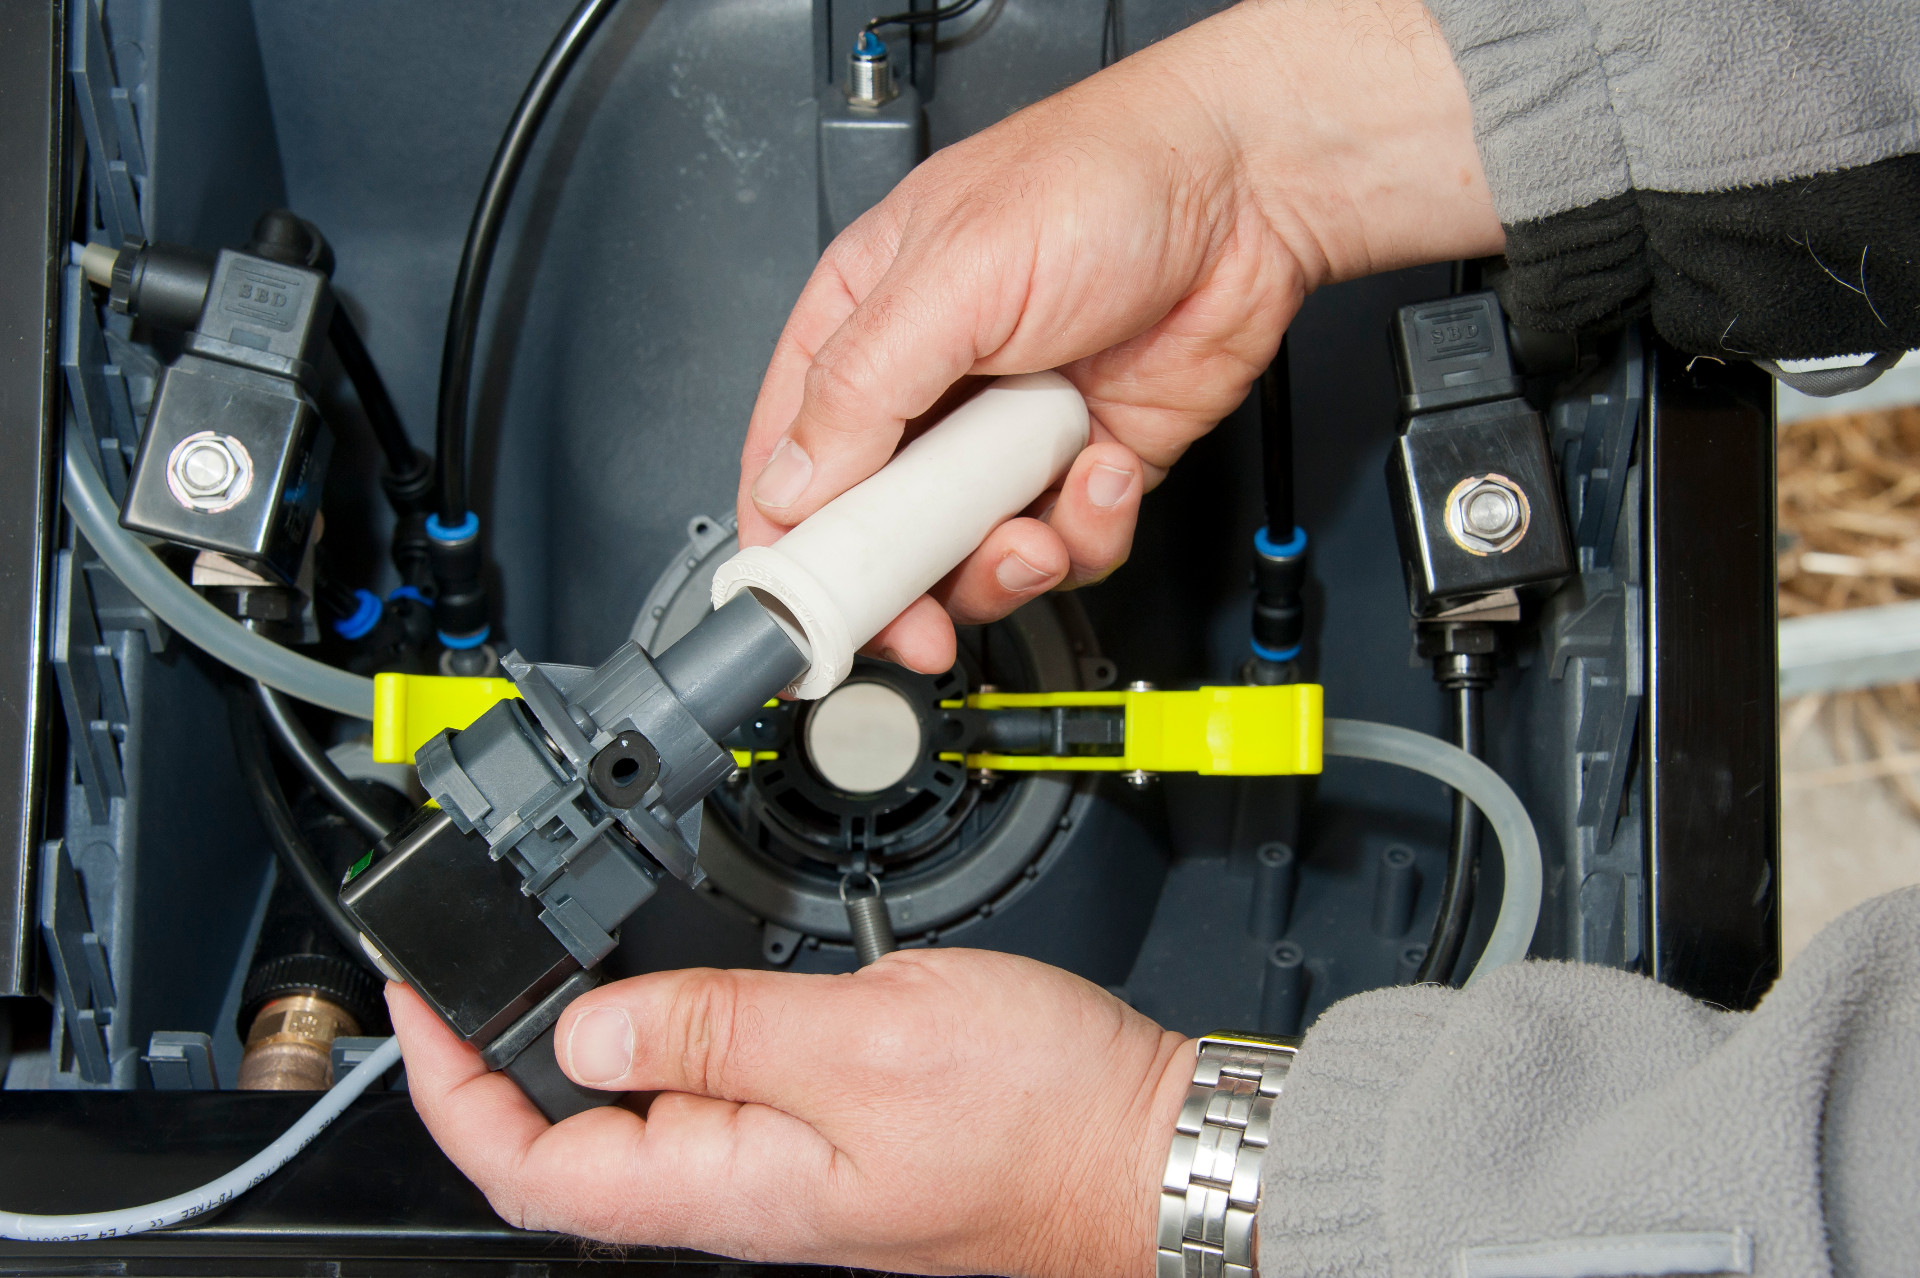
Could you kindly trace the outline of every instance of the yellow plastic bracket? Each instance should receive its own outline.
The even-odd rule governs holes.
[[[1204,775],[1315,775],[1322,770],[1323,689],[1317,684],[1295,684],[1263,687],[1231,686],[1182,691],[1135,691],[1035,694],[976,694],[965,699],[968,707],[981,709],[1119,706],[1125,711],[1125,743],[1120,756],[1048,756],[977,754],[966,756],[967,767],[1001,771],[1044,771],[1189,772]]]
[[[518,695],[514,684],[505,678],[449,677],[384,673],[375,675],[372,748],[375,762],[413,764],[416,750],[444,730],[466,728],[499,701]]]
[[[972,695],[964,703],[974,709],[1121,706],[1125,715],[1125,744],[1119,756],[967,755],[966,767],[999,771],[1193,772],[1203,775],[1315,775],[1322,770],[1323,689],[1318,685],[1297,684],[1267,687],[1206,687],[1196,690]],[[413,763],[415,750],[445,729],[464,729],[499,701],[517,695],[513,683],[507,679],[381,674],[375,676],[373,751],[376,762]],[[740,767],[777,755],[733,750]]]
[[[443,730],[468,727],[497,702],[518,695],[512,681],[496,678],[426,676],[385,673],[376,675],[372,749],[375,761],[413,764],[416,750]],[[730,751],[738,767],[747,768],[754,762],[779,757],[775,752]]]

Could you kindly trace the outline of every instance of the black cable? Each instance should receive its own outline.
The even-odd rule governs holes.
[[[869,33],[885,26],[919,26],[934,25],[963,15],[979,5],[982,0],[955,0],[955,2],[936,9],[904,12],[875,18],[867,22],[863,29]]]
[[[364,410],[377,443],[385,456],[390,473],[396,476],[411,474],[417,467],[420,459],[407,436],[381,377],[345,307],[336,304],[329,325],[329,338]]]
[[[1123,0],[1106,0],[1102,31],[1100,66],[1105,67],[1127,56],[1124,28]]]
[[[392,827],[351,780],[340,771],[298,718],[287,698],[274,688],[254,680],[255,694],[262,718],[286,754],[325,801],[376,842],[388,834]]]
[[[1258,400],[1262,445],[1262,478],[1268,538],[1277,544],[1291,540],[1296,525],[1294,461],[1294,438],[1288,342],[1283,336],[1280,347],[1258,384]]]
[[[1477,877],[1479,843],[1484,820],[1477,806],[1465,794],[1454,792],[1447,869],[1441,891],[1440,904],[1425,958],[1414,976],[1414,983],[1449,983],[1461,951],[1471,917]],[[1476,683],[1449,687],[1456,721],[1455,745],[1478,758],[1484,750],[1483,688]]]
[[[436,425],[437,503],[441,522],[449,528],[464,523],[468,513],[466,450],[468,394],[478,327],[489,270],[514,188],[541,122],[582,50],[617,0],[582,0],[545,54],[516,107],[493,158],[471,222],[457,272],[443,350]]]
[[[359,937],[359,930],[338,903],[337,888],[299,828],[273,769],[265,730],[254,701],[240,684],[228,688],[229,719],[241,774],[282,867],[297,882],[348,953],[358,961],[367,962]]]

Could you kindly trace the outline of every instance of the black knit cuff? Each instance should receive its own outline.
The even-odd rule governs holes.
[[[1500,288],[1510,316],[1524,326],[1552,332],[1605,329],[1650,312],[1656,329],[1682,351],[1724,357],[1802,358],[1920,348],[1920,155],[1908,155],[1815,177],[1702,194],[1634,191],[1506,229],[1509,273]]]

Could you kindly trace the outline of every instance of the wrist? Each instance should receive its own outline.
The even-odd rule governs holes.
[[[1304,289],[1410,265],[1498,253],[1505,243],[1475,143],[1470,98],[1441,31],[1419,0],[1378,0],[1371,4],[1322,3],[1311,0],[1247,0],[1182,35],[1205,36],[1209,50],[1223,50],[1206,81],[1214,111],[1236,159],[1238,184],[1300,268]]]
[[[1081,1126],[1072,1115],[1062,1115],[1062,1123],[1082,1136],[1064,1180],[1050,1176],[1030,1199],[1034,1209],[1023,1232],[1031,1241],[1009,1272],[1047,1276],[1083,1275],[1087,1278],[1147,1278],[1155,1272],[1154,1222],[1170,1139],[1192,1075],[1197,1041],[1163,1030],[1135,1090],[1120,1114],[1094,1126]]]

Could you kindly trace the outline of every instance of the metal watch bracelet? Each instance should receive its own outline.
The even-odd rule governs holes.
[[[1163,1179],[1157,1226],[1156,1278],[1256,1278],[1253,1254],[1255,1218],[1274,1098],[1280,1093],[1297,1048],[1297,1042],[1218,1032],[1201,1037],[1189,1092],[1177,1120]]]

